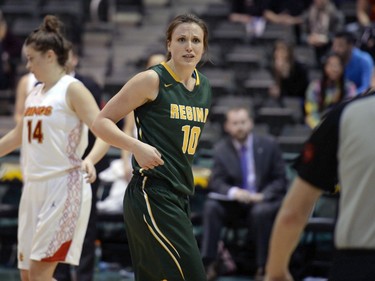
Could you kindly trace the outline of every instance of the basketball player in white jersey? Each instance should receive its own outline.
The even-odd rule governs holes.
[[[22,122],[18,122],[14,129],[0,139],[0,157],[3,156],[21,146],[23,158],[22,165],[24,183],[19,212],[18,239],[18,266],[21,271],[22,281],[36,280],[47,281],[53,280],[53,272],[59,262],[78,265],[83,241],[89,216],[91,200],[91,189],[89,183],[96,179],[95,165],[105,154],[110,147],[99,139],[83,162],[81,158],[87,145],[87,126],[90,127],[99,110],[93,96],[81,82],[65,73],[65,64],[68,57],[69,45],[60,32],[61,22],[54,16],[46,16],[40,27],[32,32],[25,41],[25,50],[27,61],[27,68],[41,83],[34,87],[26,99],[24,113]]]

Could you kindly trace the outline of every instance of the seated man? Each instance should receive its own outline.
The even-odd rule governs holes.
[[[354,82],[356,86],[358,94],[362,93],[372,86],[371,83],[374,76],[374,64],[373,60],[371,56],[367,51],[363,51],[356,47],[356,39],[354,34],[350,32],[346,31],[340,31],[335,34],[332,45],[332,50],[340,55],[343,59],[345,63],[345,78]]]
[[[216,264],[218,244],[221,238],[221,230],[226,223],[238,220],[245,221],[249,230],[249,234],[253,234],[256,250],[256,264],[258,268],[255,280],[264,274],[264,268],[267,258],[268,242],[275,217],[287,189],[287,183],[285,165],[279,148],[275,140],[267,136],[260,136],[252,133],[253,121],[248,108],[240,106],[231,108],[226,114],[224,128],[229,137],[221,140],[215,147],[214,154],[214,162],[211,176],[209,182],[210,193],[204,207],[202,252],[203,260],[206,266],[208,280],[214,280],[217,275]]]

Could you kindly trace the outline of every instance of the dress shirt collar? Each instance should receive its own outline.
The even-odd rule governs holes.
[[[237,151],[239,152],[241,151],[241,147],[244,146],[248,149],[252,147],[253,145],[253,135],[254,134],[250,133],[247,138],[243,144],[238,141],[239,140],[233,139],[232,138],[232,142]]]

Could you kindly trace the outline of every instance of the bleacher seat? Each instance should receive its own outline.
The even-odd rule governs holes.
[[[225,61],[228,68],[233,69],[236,74],[236,80],[241,84],[248,76],[249,71],[256,71],[264,67],[266,59],[266,53],[264,48],[247,45],[241,45],[233,47],[225,56]]]
[[[230,3],[223,1],[219,2],[221,3],[208,3],[202,12],[196,14],[199,14],[201,18],[205,21],[209,28],[211,30],[215,29],[218,24],[223,21],[227,20],[230,12]]]
[[[208,78],[212,89],[213,97],[213,102],[215,103],[220,97],[224,97],[230,95],[234,93],[235,85],[235,72],[229,69],[215,68],[208,68],[210,69],[205,69],[202,71],[204,75]]]
[[[229,21],[221,21],[214,30],[211,31],[210,42],[220,44],[222,49],[225,53],[232,49],[236,45],[246,44],[248,38],[244,24],[231,22]]]
[[[28,19],[39,18],[40,13],[39,13],[41,2],[41,0],[5,0],[0,2],[0,8],[10,27],[12,28],[14,21],[20,18]]]
[[[281,133],[283,127],[288,124],[293,124],[295,123],[292,110],[288,108],[276,107],[260,107],[262,108],[258,109],[256,118],[256,122],[261,123],[265,123],[269,125],[270,127],[270,131],[272,135],[277,136]]]

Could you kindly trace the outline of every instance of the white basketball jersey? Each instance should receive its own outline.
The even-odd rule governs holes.
[[[81,158],[88,144],[88,129],[71,109],[66,102],[67,89],[72,82],[80,82],[76,79],[68,75],[64,75],[50,90],[44,93],[42,91],[44,84],[39,84],[32,89],[25,102],[25,109],[23,123],[23,138],[22,143],[24,174],[26,180],[39,180],[49,178],[76,168],[80,167],[81,162]]]

